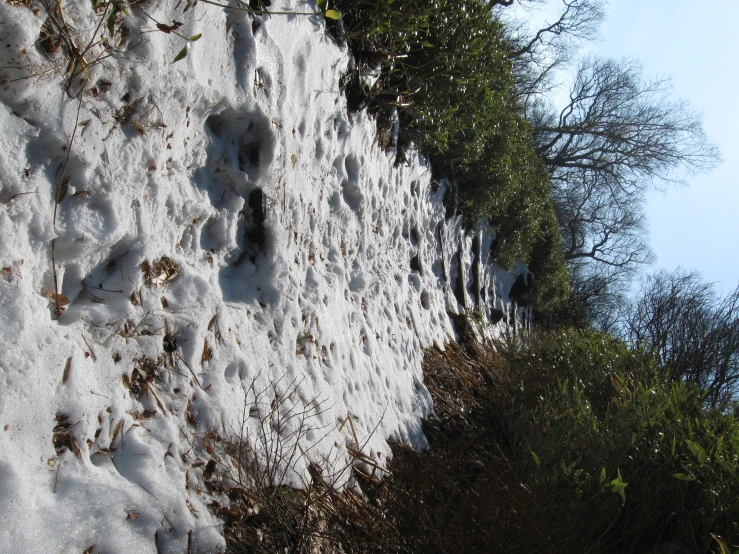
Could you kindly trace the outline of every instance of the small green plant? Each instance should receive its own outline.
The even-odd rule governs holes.
[[[475,322],[478,326],[482,326],[484,323],[484,315],[480,309],[475,309],[472,311],[466,313],[468,319]]]
[[[615,479],[608,481],[607,474],[604,466],[601,471],[600,480],[600,490],[602,491],[609,490],[618,494],[621,498],[623,504],[626,503],[625,489],[628,483],[624,482],[619,468],[617,471],[617,475]]]

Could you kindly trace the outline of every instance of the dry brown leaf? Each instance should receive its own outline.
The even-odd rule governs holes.
[[[61,180],[58,186],[57,193],[57,203],[61,203],[65,198],[67,194],[71,180],[71,176],[64,176]]]
[[[211,459],[212,460],[209,460],[204,470],[203,474],[204,480],[208,480],[212,477],[216,467],[216,463],[215,460]]]
[[[294,169],[297,163],[297,157],[294,153],[293,155],[292,153],[291,158],[291,159],[292,166]]]
[[[62,384],[66,384],[70,375],[71,369],[71,367],[72,357],[69,357],[66,362],[63,374]]]
[[[36,194],[36,192],[22,192],[11,195],[8,199],[3,202],[1,202],[5,205],[7,205],[12,201],[17,198],[21,196],[33,194]]]
[[[156,23],[156,27],[161,31],[168,34],[179,29],[183,24],[175,20],[174,20],[172,25],[168,25],[160,23]]]
[[[70,300],[66,296],[62,294],[58,294],[51,290],[48,290],[43,293],[44,297],[48,299],[53,299],[56,297],[59,307],[64,307],[70,304]]]
[[[198,518],[197,513],[194,507],[189,499],[186,499],[186,505],[189,510],[194,517]]]
[[[68,444],[70,448],[77,458],[81,461],[82,459],[82,455],[79,446],[74,438],[70,435],[67,439]]]
[[[181,270],[178,264],[172,259],[164,256],[154,262],[154,267],[155,277],[151,280],[156,286],[175,279],[179,275]]]
[[[138,265],[144,273],[144,278],[147,284],[159,286],[175,279],[180,274],[181,268],[174,259],[164,256],[150,264],[146,259]]]
[[[205,364],[207,362],[211,359],[212,355],[212,351],[210,347],[207,339],[205,339],[204,342],[204,346],[201,358],[201,365]]]
[[[124,418],[121,418],[115,426],[112,432],[111,437],[110,443],[111,445],[114,443],[117,436],[124,422]]]
[[[147,281],[151,279],[151,267],[150,263],[146,260],[145,260],[139,264],[139,266],[142,270],[144,273],[144,279]]]
[[[134,123],[138,131],[141,135],[145,135],[146,134],[146,130],[145,128],[136,117],[133,117]]]

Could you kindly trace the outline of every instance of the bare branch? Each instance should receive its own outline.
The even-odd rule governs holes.
[[[719,297],[711,284],[704,282],[696,272],[689,272],[679,269],[674,272],[661,271],[645,279],[642,283],[640,292],[625,320],[625,336],[633,344],[648,348],[670,371],[673,379],[694,382],[706,395],[706,400],[710,405],[719,406],[733,398],[739,390],[739,287],[731,294],[723,298]]]
[[[567,105],[555,116],[541,101],[531,112],[535,148],[548,167],[553,180],[568,179],[569,170],[588,170],[607,173],[617,180],[645,187],[666,182],[681,182],[683,175],[712,169],[720,160],[718,149],[705,137],[700,116],[686,102],[669,99],[670,83],[665,78],[648,81],[641,78],[641,66],[633,59],[616,60],[587,58],[579,64]]]
[[[549,92],[556,87],[554,80],[555,73],[569,64],[577,50],[577,46],[583,41],[595,39],[600,25],[605,15],[603,0],[562,0],[560,12],[555,20],[545,22],[543,27],[531,33],[527,21],[508,21],[510,54],[514,64],[518,91],[524,103],[529,103],[535,95]]]

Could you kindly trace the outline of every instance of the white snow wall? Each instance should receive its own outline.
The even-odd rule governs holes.
[[[87,0],[68,0],[61,3],[65,23],[88,60],[87,72],[68,83],[64,47],[49,54],[38,44],[47,15],[38,3],[0,2],[0,414],[0,552],[80,552],[94,544],[94,552],[183,552],[191,539],[194,552],[214,552],[224,547],[218,522],[207,506],[214,498],[203,481],[203,463],[215,458],[221,471],[229,467],[227,456],[205,450],[201,439],[208,431],[224,436],[238,432],[251,384],[287,411],[316,407],[299,438],[301,453],[285,479],[292,484],[304,482],[310,460],[330,473],[347,463],[346,442],[356,442],[345,420],[350,414],[361,448],[382,466],[389,454],[388,439],[423,447],[421,421],[433,408],[420,371],[423,349],[456,336],[448,310],[458,313],[478,307],[491,322],[491,335],[528,322],[526,311],[511,305],[507,295],[516,277],[490,264],[491,233],[464,233],[458,216],[445,217],[445,184],[432,184],[428,166],[412,152],[407,163],[394,168],[394,154],[375,145],[375,123],[365,114],[348,114],[337,82],[350,57],[325,34],[321,17],[274,16],[256,21],[202,2],[183,14],[184,3],[171,0],[143,5],[148,15],[166,24],[181,20],[183,36],[203,33],[182,62],[170,63],[185,44],[180,37],[162,32],[137,8],[122,20],[127,38],[106,51],[96,40],[107,32]],[[138,395],[126,382],[145,359],[160,362],[150,388]],[[166,257],[180,269],[157,280],[141,269]],[[51,242],[59,291],[69,302],[60,316],[54,314]],[[53,430],[61,424],[80,452],[54,447]],[[314,3],[273,2],[273,9],[316,10]],[[65,175],[69,187],[55,211],[55,194]],[[255,434],[257,416],[244,423]],[[164,342],[165,324],[176,340]]]

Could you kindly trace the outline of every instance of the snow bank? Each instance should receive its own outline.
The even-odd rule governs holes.
[[[203,437],[237,435],[242,426],[257,434],[260,406],[254,406],[254,390],[286,411],[314,410],[297,435],[301,450],[285,480],[299,486],[311,460],[329,473],[349,463],[345,444],[355,442],[382,466],[389,455],[388,439],[423,447],[421,421],[433,408],[421,374],[422,349],[456,335],[447,310],[458,313],[480,301],[485,315],[501,321],[489,331],[501,332],[516,313],[506,297],[515,277],[489,265],[490,233],[464,234],[459,220],[444,213],[445,184],[431,183],[429,168],[413,153],[405,164],[394,168],[394,155],[376,146],[374,122],[363,114],[349,116],[337,82],[350,57],[326,35],[321,16],[240,17],[235,12],[200,3],[183,14],[184,2],[146,4],[146,14],[162,23],[182,22],[181,35],[203,34],[182,61],[170,63],[186,43],[173,33],[160,32],[146,15],[133,7],[108,50],[96,43],[86,52],[88,67],[69,82],[64,47],[43,49],[46,13],[39,4],[0,3],[0,413],[0,552],[80,552],[95,544],[94,552],[184,552],[189,540],[194,552],[215,552],[224,547],[219,522],[207,506],[219,496],[202,476],[211,457],[225,471],[229,458],[204,446]],[[63,19],[80,50],[108,31],[86,0],[62,2]],[[313,3],[273,3],[273,9],[318,11]],[[55,277],[63,310],[55,315]],[[54,209],[59,183],[65,190]],[[343,423],[350,414],[356,433]]]

